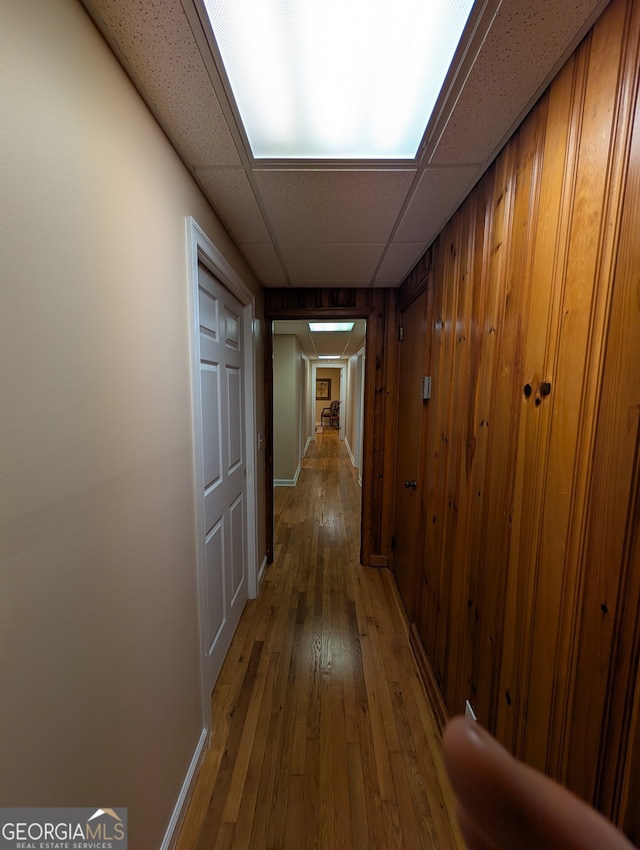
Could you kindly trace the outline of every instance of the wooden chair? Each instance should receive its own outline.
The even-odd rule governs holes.
[[[329,407],[323,409],[321,413],[321,425],[324,418],[328,418],[330,427],[340,427],[339,417],[340,401],[332,401]]]

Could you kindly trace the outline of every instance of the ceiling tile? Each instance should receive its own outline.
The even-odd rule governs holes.
[[[200,169],[195,173],[210,201],[237,242],[270,242],[270,236],[245,171],[241,169]]]
[[[550,71],[566,54],[568,45],[582,25],[586,24],[595,9],[603,5],[599,0],[579,0],[564,4],[539,0],[527,0],[527,3],[502,3],[478,54],[459,97],[430,159],[431,164],[448,164],[487,161],[496,153],[496,149],[534,99],[549,77]]]
[[[256,275],[263,286],[274,287],[288,286],[288,281],[273,246],[270,242],[268,243],[245,243],[240,245],[241,249]]]
[[[381,264],[376,277],[376,281],[381,280],[386,281],[386,285],[399,285],[429,246],[424,242],[417,243],[395,243],[390,246]]]
[[[374,273],[383,251],[385,244],[297,244],[281,244],[281,250],[292,284],[296,286],[303,283],[320,285],[330,283],[334,284],[357,285],[357,281],[367,286]]]
[[[340,355],[344,354],[349,345],[351,337],[351,333],[315,333],[311,335],[312,345],[308,347],[315,351],[315,355]],[[360,335],[355,344],[357,345],[362,338]]]
[[[264,205],[277,238],[282,242],[382,242],[388,239],[415,176],[416,169],[395,170],[256,170],[255,175]]]
[[[409,243],[424,242],[429,245],[453,213],[480,170],[478,165],[453,168],[430,168],[424,171],[394,238],[394,242],[405,242]]]
[[[271,163],[247,161],[235,126],[229,128],[224,117],[232,115],[200,24],[201,0],[81,0],[190,170],[196,174],[206,194],[264,286],[397,286],[458,206],[556,67],[603,8],[608,0],[489,0],[483,4],[475,35],[452,81],[421,155],[428,168],[410,163]]]
[[[305,288],[314,289],[326,287],[345,287],[354,289],[359,288],[369,288],[371,284],[370,280],[337,280],[333,281],[326,280],[322,281],[293,281],[293,287],[303,289]]]
[[[124,63],[133,80],[162,125],[166,128],[172,141],[193,168],[202,165],[238,165],[241,161],[181,5],[173,0],[149,0],[134,3],[129,0],[84,0],[85,5],[100,27],[106,27],[112,46]]]

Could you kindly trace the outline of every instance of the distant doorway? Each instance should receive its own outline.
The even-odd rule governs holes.
[[[343,423],[346,415],[351,416],[351,410],[345,411],[345,366],[328,366],[321,362],[314,362],[312,368],[312,380],[311,384],[314,419],[314,425],[332,427],[336,426],[336,421],[331,421],[329,416],[323,414],[323,412],[330,409],[332,404],[337,402],[339,411],[337,423],[340,439],[344,440]],[[344,415],[340,416],[341,411]]]
[[[317,434],[330,428],[347,453],[352,464],[357,470],[358,483],[363,487],[367,476],[362,472],[365,420],[363,413],[365,396],[367,316],[355,316],[355,333],[351,339],[340,339],[340,346],[328,349],[337,352],[338,361],[319,359],[320,340],[310,340],[307,329],[310,321],[324,321],[324,315],[313,313],[301,320],[279,319],[267,323],[267,355],[265,359],[267,392],[266,411],[270,427],[265,428],[268,436],[271,428],[271,465],[271,476],[267,468],[267,529],[273,530],[273,487],[295,486],[302,462],[310,445]],[[339,416],[331,420],[322,414],[333,402],[339,404]],[[305,390],[298,393],[296,386]],[[293,465],[289,455],[294,454]]]

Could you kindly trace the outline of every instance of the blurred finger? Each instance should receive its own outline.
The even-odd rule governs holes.
[[[614,826],[566,789],[515,759],[477,724],[462,718],[454,718],[445,729],[443,745],[447,769],[463,813],[461,827],[471,840],[470,846],[475,849],[559,850],[633,850],[633,846]]]
[[[481,833],[476,825],[468,816],[465,810],[459,804],[457,807],[457,818],[458,824],[466,845],[469,850],[496,850],[496,845],[486,836]]]

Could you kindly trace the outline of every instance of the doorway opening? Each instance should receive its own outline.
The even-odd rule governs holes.
[[[315,436],[329,428],[336,430],[353,466],[358,470],[358,481],[362,484],[362,441],[365,361],[366,319],[356,319],[349,323],[352,327],[349,331],[315,332],[309,330],[311,321],[277,320],[271,323],[272,342],[273,486],[295,486],[302,462]]]
[[[298,319],[268,317],[266,322],[267,356],[265,375],[267,421],[267,454],[271,469],[267,462],[267,527],[273,535],[274,501],[273,487],[295,486],[305,457],[316,436],[330,432],[339,442],[339,448],[347,453],[361,487],[366,479],[364,468],[366,372],[367,315],[341,316],[342,321],[348,319],[354,324],[349,331],[314,332],[310,330],[310,322],[325,322],[325,315],[310,314]],[[272,538],[267,544],[268,560],[272,561]]]
[[[366,320],[363,373],[364,395],[362,404],[361,503],[360,561],[364,566],[389,567],[392,555],[393,493],[397,407],[398,302],[396,289],[351,287],[339,289],[317,288],[268,288],[264,290],[264,324],[265,359],[264,363],[266,555],[267,563],[273,562],[273,347],[272,321],[288,320],[352,321],[358,319]]]

